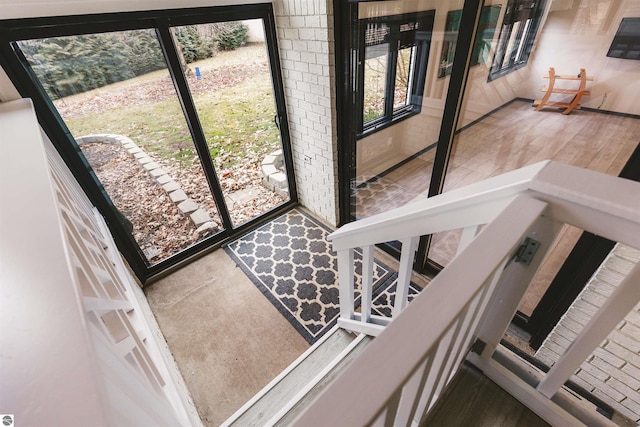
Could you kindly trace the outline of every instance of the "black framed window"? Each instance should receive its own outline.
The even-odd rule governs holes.
[[[544,7],[544,0],[509,0],[506,9],[499,38],[488,79],[490,81],[505,75],[522,67],[527,63],[537,32]]]
[[[623,18],[618,29],[607,54],[608,57],[628,59],[640,60],[640,17],[635,17],[631,18]]]
[[[246,231],[271,215],[298,203],[272,4],[263,4],[7,20],[0,20],[0,64],[22,96],[32,98],[40,124],[91,201],[104,216],[118,246],[139,279],[143,283]],[[273,158],[273,188],[263,183],[260,165],[263,159]],[[249,187],[239,188],[224,180],[242,177]],[[245,37],[249,26],[253,26],[253,41]],[[241,190],[253,197],[240,199]]]
[[[363,19],[359,21],[360,50],[359,55],[362,60],[358,62],[358,68],[355,74],[359,88],[358,111],[362,111],[358,128],[361,136],[383,128],[420,112],[422,103],[433,20],[433,11]]]

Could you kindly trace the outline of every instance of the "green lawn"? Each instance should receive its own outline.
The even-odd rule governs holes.
[[[75,96],[83,98],[85,103],[91,103],[92,98],[99,102],[101,93],[116,99],[109,108],[93,113],[65,117],[65,121],[72,134],[77,137],[89,134],[104,133],[122,134],[130,138],[146,151],[166,159],[174,159],[184,163],[196,161],[192,139],[177,97],[170,96],[156,102],[143,101],[137,102],[129,95],[118,102],[118,96],[138,89],[141,83],[147,84],[144,90],[152,90],[154,81],[160,82],[166,73],[155,72],[100,89]],[[250,153],[265,154],[280,147],[279,132],[274,123],[275,108],[269,73],[265,72],[254,75],[233,86],[206,91],[194,96],[194,100],[202,127],[212,156],[218,165],[231,166]],[[66,102],[74,102],[72,96]],[[152,87],[147,89],[150,82]]]

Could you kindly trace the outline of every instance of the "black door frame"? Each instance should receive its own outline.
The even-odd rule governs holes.
[[[339,226],[355,220],[354,204],[351,183],[355,182],[357,127],[356,109],[353,108],[354,90],[351,83],[355,70],[350,65],[352,58],[351,40],[357,40],[358,16],[358,0],[334,0],[334,13],[336,33],[336,65],[337,117],[346,118],[337,122],[338,140],[339,217]],[[438,140],[436,144],[436,153],[429,187],[428,198],[441,193],[459,119],[468,76],[472,50],[484,0],[465,0],[462,12],[460,28],[457,38],[456,47]],[[421,236],[414,262],[414,270],[422,272],[428,271],[433,272],[440,271],[442,267],[428,258],[428,252],[431,236]],[[380,247],[394,256],[399,256],[398,246],[386,244]],[[431,146],[434,141],[425,141],[425,146]]]
[[[32,99],[41,126],[67,165],[89,199],[105,219],[119,249],[140,281],[145,284],[220,246],[225,242],[245,232],[259,223],[289,208],[298,202],[280,62],[275,26],[273,7],[271,3],[150,11],[19,19],[0,21],[0,63],[21,96]],[[217,205],[219,214],[225,229],[156,264],[149,266],[144,255],[128,230],[125,223],[84,157],[80,153],[80,149],[19,49],[15,48],[14,43],[20,40],[130,30],[155,28],[170,72],[192,137]],[[266,213],[234,228],[231,222],[210,156],[205,154],[208,150],[202,129],[181,68],[169,28],[177,26],[250,19],[259,19],[263,20],[273,88],[289,188],[290,200]]]

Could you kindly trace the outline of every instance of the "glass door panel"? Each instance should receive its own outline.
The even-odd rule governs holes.
[[[110,199],[121,215],[149,265],[153,265],[222,230],[223,226],[198,157],[155,31],[150,29],[27,40],[17,43],[40,83],[51,100]]]
[[[352,216],[359,219],[401,206],[413,200],[427,196],[448,86],[449,79],[438,77],[438,60],[432,60],[442,47],[445,30],[434,23],[444,22],[449,8],[462,7],[462,2],[439,2],[437,8],[429,8],[409,2],[388,1],[357,3],[358,22],[357,28],[352,30],[350,64],[353,107],[352,135],[355,135],[355,172],[351,184]]]
[[[628,96],[628,85],[636,81],[639,68],[634,61],[620,59],[615,64],[599,53],[611,46],[611,38],[603,36],[605,32],[614,33],[620,22],[616,3],[609,0],[594,1],[584,8],[561,11],[550,10],[545,18],[541,15],[546,2],[532,2],[525,0],[511,0],[503,6],[502,14],[485,5],[480,20],[485,27],[483,42],[490,54],[471,66],[459,125],[459,131],[454,140],[444,182],[445,192],[548,159],[618,176],[638,143],[637,133],[640,126],[638,117],[624,113],[637,114],[635,98]],[[548,107],[537,110],[530,100],[542,98],[541,88],[547,84],[549,67],[553,67],[558,75],[577,76],[583,66],[588,77],[595,78],[586,85],[591,94],[580,99],[582,108],[563,115],[563,109]],[[543,263],[519,308],[522,314],[529,317],[581,236],[582,230],[566,225],[553,245],[553,249]],[[429,257],[444,267],[453,258],[459,237],[459,231],[433,235]],[[566,89],[569,93],[554,94],[552,100],[570,102],[573,96],[570,91],[577,86],[575,80],[556,81],[558,88]],[[604,90],[602,79],[617,84]],[[618,98],[612,98],[611,93],[618,93]]]
[[[288,174],[283,157],[282,141],[279,129],[279,113],[276,107],[270,61],[266,44],[263,21],[257,19],[248,21],[235,21],[177,27],[172,28],[172,33],[181,57],[182,65],[206,140],[210,156],[213,161],[224,198],[234,228],[290,200],[288,189]]]

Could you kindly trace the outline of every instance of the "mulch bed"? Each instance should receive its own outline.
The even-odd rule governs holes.
[[[198,233],[195,226],[189,218],[181,213],[165,191],[121,145],[110,143],[81,144],[82,150],[114,204],[133,225],[133,236],[147,256],[150,263],[155,263],[180,251],[223,228],[215,203],[211,195],[207,181],[199,164],[188,165],[157,159],[165,171],[178,183],[188,196],[206,210],[217,225],[217,229]],[[259,215],[284,202],[285,198],[262,186],[258,159],[249,156],[242,165],[237,165],[232,169],[221,169],[218,173],[220,177],[220,184],[226,197],[226,202],[233,224],[237,226]]]

